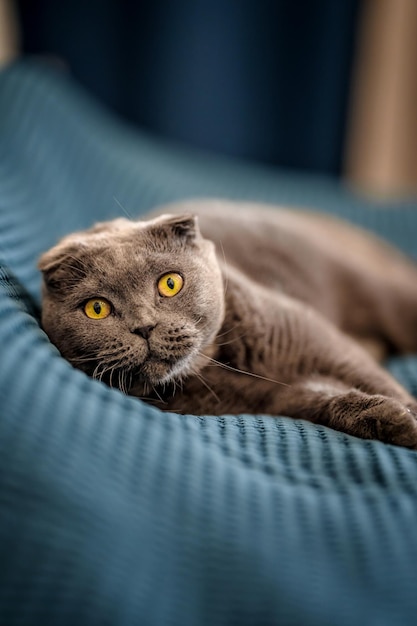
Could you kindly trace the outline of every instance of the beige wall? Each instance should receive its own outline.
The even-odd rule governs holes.
[[[346,145],[345,178],[368,191],[380,194],[417,193],[417,0],[364,0],[359,29],[348,131]]]
[[[0,66],[10,62],[17,54],[19,46],[19,41],[17,23],[14,7],[12,0],[0,0]]]

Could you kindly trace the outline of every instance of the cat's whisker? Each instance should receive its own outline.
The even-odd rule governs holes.
[[[68,267],[68,268],[73,270],[77,268],[77,265],[81,266],[86,272],[91,272],[91,268],[80,258],[69,253],[67,255],[68,259],[72,259],[76,264],[75,266],[72,264],[66,261],[62,262],[61,266],[64,267]]]
[[[139,399],[143,401],[152,406],[160,407],[159,406],[159,402],[156,398],[151,398],[145,395],[146,396],[134,396]],[[170,408],[169,411],[170,413],[181,414],[179,415],[184,414],[184,411],[180,409],[176,409]]]
[[[102,365],[100,362],[99,364],[97,364],[92,374],[92,378],[99,380],[100,380],[99,376],[99,372],[100,368]]]
[[[113,196],[113,199],[118,205],[122,210],[127,217],[131,220],[133,220],[134,219],[130,213],[127,210],[116,197],[117,196]]]
[[[164,401],[158,392],[154,385],[152,385],[152,388],[154,392],[155,393],[162,404],[166,404],[168,403]]]
[[[98,378],[98,381],[99,379],[102,383],[102,381],[104,374],[108,372],[109,368],[104,368],[101,372],[101,373]]]
[[[102,377],[102,376],[104,373],[104,371],[102,369],[101,372],[99,366],[97,366],[93,373],[92,377],[97,380],[101,381]]]
[[[129,375],[129,382],[127,390],[129,392],[132,386],[133,380],[133,373],[130,369],[128,373]]]
[[[111,352],[107,353],[97,353],[89,355],[86,355],[82,357],[71,357],[71,362],[81,363],[100,360],[109,358],[113,358],[111,357],[115,356],[116,359],[117,357],[118,356]]]
[[[128,391],[129,391],[127,380],[128,376],[128,371],[126,370],[122,370],[123,391],[126,394],[124,395],[128,395]]]
[[[135,398],[136,398],[145,402],[148,404],[154,405],[158,406],[160,401],[155,398],[153,398],[146,394],[142,395],[136,395],[135,393]]]
[[[73,259],[76,263],[76,265],[81,265],[87,275],[91,272],[91,267],[80,258],[68,253],[67,255],[68,259]],[[71,270],[78,269],[69,263],[64,261],[62,263],[62,267],[67,267]],[[97,265],[94,270],[99,273],[103,276],[105,276],[105,271]],[[77,282],[75,279],[75,285]]]
[[[114,349],[104,350],[104,349],[93,353],[95,354],[96,358],[102,359],[106,358],[112,360],[119,359],[123,357],[126,352],[124,350]],[[92,355],[92,353],[88,353]]]
[[[71,357],[71,359],[70,359],[72,363],[83,363],[97,360],[96,357]]]
[[[110,369],[110,381],[109,381],[111,389],[113,386],[113,377],[115,366],[114,364]]]
[[[226,297],[228,286],[228,265],[226,260],[225,253],[222,241],[220,240],[219,239],[219,244],[221,248],[225,268],[224,277],[225,275],[224,286],[224,297]]]
[[[111,350],[107,351],[101,351],[93,355],[92,353],[82,357],[75,357],[71,359],[71,362],[77,365],[80,365],[98,361],[92,375],[93,378],[97,378],[98,371],[101,366],[108,366],[108,369],[103,372],[101,378],[110,367],[115,368],[123,364],[123,359],[126,355],[128,351],[124,350],[118,351]]]
[[[118,373],[118,387],[121,392],[125,394],[123,379],[123,370],[119,370]]]
[[[68,269],[73,271],[77,269],[77,267],[75,266],[67,260],[63,260],[60,264],[60,268],[63,269]],[[79,259],[72,255],[68,255],[68,258],[73,260],[76,261],[77,265],[81,265],[84,269],[88,269],[87,268],[84,262],[80,259]],[[67,283],[72,282],[76,282],[77,278],[73,276],[69,276],[65,278]]]
[[[247,336],[248,333],[245,333],[228,341],[220,343],[216,343],[217,346],[220,347],[224,346],[229,345],[241,339],[246,336]]]
[[[104,375],[105,375],[110,372],[109,386],[113,388],[112,382],[112,378],[114,370],[117,365],[117,363],[113,365],[111,364],[100,364],[104,366],[98,378],[101,382],[103,379]]]
[[[120,369],[120,363],[121,362],[117,361],[111,366],[110,371],[110,387],[113,388],[117,388],[121,390],[123,393],[123,389],[121,387],[121,373],[123,373],[123,369]],[[117,382],[114,386],[113,381],[113,377],[116,373],[117,375]]]
[[[236,324],[235,326],[227,330],[222,333],[217,334],[216,339],[220,338],[232,332],[241,326],[241,324]]]
[[[127,384],[127,374],[126,370],[122,369],[123,370],[119,370],[118,374],[119,380],[119,388],[122,392],[124,395],[128,395]]]
[[[250,372],[245,371],[226,364],[220,362],[200,352],[200,356],[204,357],[215,365],[230,371],[243,374],[259,379],[269,382],[288,387],[292,387],[290,384],[279,381]]]
[[[199,373],[194,372],[194,376],[202,383],[213,396],[217,401],[219,404],[221,401],[219,397],[216,393],[208,384],[204,379],[204,377]]]
[[[176,392],[178,387],[179,392],[182,393],[183,391],[184,378],[186,379],[188,376],[188,374],[184,376],[183,374],[179,375],[179,376],[172,380],[174,387],[173,396]]]

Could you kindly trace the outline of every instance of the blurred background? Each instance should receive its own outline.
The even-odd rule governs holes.
[[[377,197],[417,194],[417,0],[211,0],[207,3],[200,0],[0,0],[0,61],[7,62],[18,53],[40,56],[70,72],[74,78],[118,115],[152,134],[195,147],[283,168],[340,178]]]

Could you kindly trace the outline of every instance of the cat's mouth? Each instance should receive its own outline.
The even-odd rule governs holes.
[[[185,373],[188,364],[190,360],[190,355],[188,355],[164,358],[151,353],[139,369],[139,379],[140,379],[153,385],[158,385],[170,382],[175,378]]]
[[[135,363],[128,359],[122,358],[119,363],[113,361],[109,364],[104,364],[97,361],[95,367],[90,365],[86,370],[89,375],[100,380],[113,388],[117,388],[127,394],[136,395],[143,395],[147,389],[166,384],[184,377],[188,371],[192,357],[192,353],[163,356],[153,351],[149,351],[143,363]]]

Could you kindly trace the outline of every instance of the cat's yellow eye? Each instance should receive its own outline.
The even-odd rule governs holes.
[[[112,310],[111,304],[106,300],[102,298],[92,298],[85,304],[84,309],[85,314],[91,319],[99,320],[107,318],[110,314]]]
[[[177,273],[167,273],[160,278],[158,282],[158,290],[160,295],[166,297],[170,297],[174,296],[179,293],[183,286],[183,278]]]

